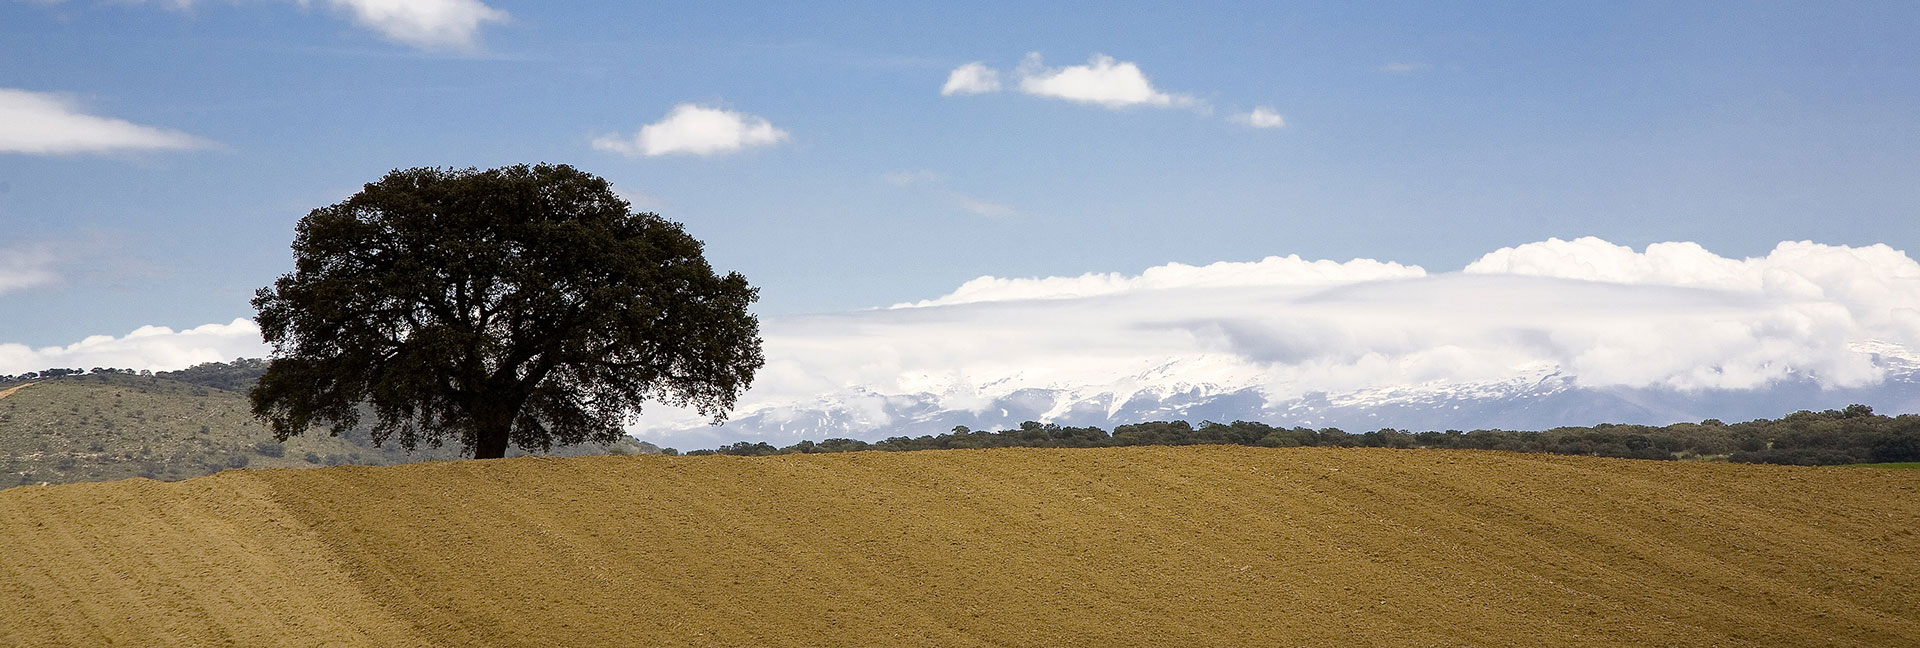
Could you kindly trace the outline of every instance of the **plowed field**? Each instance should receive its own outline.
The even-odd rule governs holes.
[[[0,490],[0,646],[1605,646],[1920,646],[1920,472],[1612,460],[1477,452],[1189,447],[1086,450],[1009,450],[734,457],[610,457],[431,463],[385,468],[237,471],[175,483],[133,481]]]

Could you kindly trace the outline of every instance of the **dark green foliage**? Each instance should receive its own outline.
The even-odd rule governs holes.
[[[872,443],[847,439],[802,442],[783,448],[747,441],[687,454],[760,455],[878,450],[888,451],[1009,447],[1046,447],[1050,448],[1224,444],[1288,447],[1300,446],[1477,449],[1665,460],[1693,458],[1726,459],[1737,462],[1813,465],[1920,461],[1920,415],[1880,416],[1864,405],[1853,405],[1842,410],[1800,411],[1778,420],[1765,419],[1730,425],[1711,419],[1700,424],[1682,423],[1662,427],[1607,424],[1536,431],[1480,430],[1413,433],[1389,428],[1354,435],[1338,429],[1279,428],[1258,422],[1237,421],[1227,424],[1202,422],[1197,429],[1184,421],[1151,422],[1117,426],[1111,435],[1096,427],[1066,427],[1029,421],[1014,430],[992,432],[971,430],[963,425],[941,436],[895,437]]]
[[[1890,418],[1874,415],[1865,406],[1855,405],[1838,412],[1831,410],[1819,413],[1804,411],[1794,413],[1776,423],[1766,445],[1733,453],[1732,460],[1739,461],[1805,465],[1822,465],[1879,462],[1903,462],[1920,460],[1920,418],[1911,415]]]
[[[233,392],[244,392],[252,387],[267,368],[267,360],[255,358],[237,358],[231,363],[212,362],[199,364],[182,370],[156,373],[155,377],[193,384]],[[196,396],[207,395],[203,390],[192,394]]]
[[[342,203],[315,210],[300,222],[293,246],[297,269],[257,293],[258,322],[276,353],[251,394],[254,409],[282,440],[321,424],[343,434],[370,412],[373,442],[397,438],[405,448],[455,441],[480,458],[504,456],[509,443],[528,450],[580,442],[610,443],[622,437],[622,426],[650,400],[685,406],[721,422],[763,363],[757,319],[746,310],[757,294],[738,273],[717,276],[702,256],[702,245],[676,224],[651,213],[633,213],[604,180],[566,166],[521,166],[482,171],[421,168],[393,172]]]
[[[29,372],[17,375],[10,375],[0,374],[0,383],[24,382],[45,379],[49,379],[86,374],[86,370],[74,368],[50,368],[35,372]],[[113,373],[135,373],[131,370],[107,369],[96,368],[94,371],[98,374]]]

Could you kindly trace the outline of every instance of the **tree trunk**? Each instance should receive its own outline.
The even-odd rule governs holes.
[[[494,383],[488,383],[489,389],[480,390],[480,395],[468,403],[467,407],[477,427],[474,437],[473,459],[493,459],[505,457],[513,423],[526,399],[525,395],[510,390],[493,387]]]
[[[473,459],[492,459],[505,457],[509,439],[512,418],[507,417],[486,421],[476,431],[473,452]]]

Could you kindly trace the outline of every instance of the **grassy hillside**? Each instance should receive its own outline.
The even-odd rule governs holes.
[[[1214,446],[1056,450],[1024,449],[735,457],[608,457],[425,463],[399,467],[237,471],[169,484],[142,480],[0,490],[0,645],[589,646],[1920,646],[1920,472],[1639,461],[1488,452]]]
[[[317,467],[327,465],[390,465],[415,461],[460,458],[459,448],[421,448],[410,454],[394,445],[377,449],[363,431],[335,438],[320,430],[280,443],[250,414],[244,394],[168,379],[103,373],[0,385],[0,446],[0,487],[29,484],[111,480],[138,476],[163,480],[177,480],[235,468]],[[556,449],[561,456],[607,453],[597,445]],[[617,452],[638,453],[651,449],[630,441],[614,447]]]

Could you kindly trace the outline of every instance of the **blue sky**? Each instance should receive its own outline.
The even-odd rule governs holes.
[[[1452,272],[1506,245],[1590,236],[1633,248],[1689,240],[1729,258],[1765,255],[1783,240],[1920,249],[1920,6],[1913,3],[1718,3],[1094,4],[1035,7],[1030,3],[535,3],[446,0],[448,24],[396,25],[378,1],[0,2],[0,87],[70,112],[136,124],[162,143],[46,153],[0,138],[0,343],[58,345],[153,324],[179,329],[251,316],[250,293],[289,268],[293,225],[307,210],[337,201],[395,167],[565,162],[598,174],[707,242],[709,259],[761,286],[763,315],[846,311],[937,297],[976,277],[1068,276],[1296,254],[1308,259],[1372,258]],[[772,142],[708,154],[628,155],[593,142],[635,135],[685,104],[732,113],[780,133]],[[1172,104],[1113,107],[1019,91],[1019,81],[1086,65],[1098,54],[1135,67]],[[998,71],[1004,91],[942,95],[952,70],[974,61]],[[1284,127],[1257,128],[1235,119],[1258,107],[1283,117]],[[460,10],[498,17],[460,27]]]

